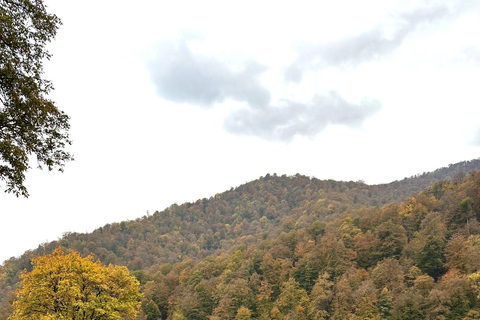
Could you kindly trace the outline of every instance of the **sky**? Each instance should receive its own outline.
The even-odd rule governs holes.
[[[386,183],[480,156],[480,36],[480,2],[475,0],[437,1],[342,0],[338,1],[185,1],[123,0],[85,1],[44,0],[48,11],[60,17],[63,23],[48,49],[53,56],[44,66],[45,75],[56,87],[50,96],[61,110],[70,115],[73,161],[66,164],[64,173],[36,170],[34,162],[27,176],[28,200],[0,192],[0,262],[46,242],[59,239],[66,232],[89,232],[108,223],[132,220],[177,204],[210,197],[270,173],[293,175],[297,173],[322,179],[349,181],[362,180],[369,184]]]

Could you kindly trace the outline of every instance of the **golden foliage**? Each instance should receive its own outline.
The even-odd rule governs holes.
[[[63,248],[57,248],[52,254],[39,257],[32,260],[33,268],[31,272],[24,271],[21,276],[23,280],[21,288],[16,293],[17,298],[13,305],[14,311],[9,320],[36,319],[40,320],[57,319],[100,319],[111,320],[135,318],[139,305],[141,296],[138,291],[139,285],[138,281],[131,275],[126,267],[109,265],[108,267],[99,262],[94,260],[92,255],[82,258],[78,252],[64,253]]]

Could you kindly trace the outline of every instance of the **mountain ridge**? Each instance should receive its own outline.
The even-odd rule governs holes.
[[[415,208],[418,201],[424,207],[432,207],[430,197],[417,192],[432,188],[431,194],[441,194],[447,186],[454,186],[466,178],[471,170],[480,169],[479,159],[459,163],[427,173],[382,185],[368,185],[363,182],[324,180],[298,175],[291,176],[270,174],[211,197],[179,205],[175,204],[163,210],[134,220],[108,224],[88,233],[66,233],[61,239],[43,244],[33,251],[28,251],[18,258],[8,259],[0,268],[0,304],[6,311],[2,314],[8,314],[8,298],[18,282],[20,270],[31,268],[30,259],[39,254],[50,253],[57,245],[76,250],[85,255],[92,253],[104,263],[125,265],[141,278],[144,273],[155,274],[155,270],[174,268],[189,260],[192,265],[232,254],[233,248],[255,247],[262,243],[289,241],[285,238],[302,230],[310,240],[315,240],[341,221],[352,221],[348,224],[368,232],[362,224],[366,217],[376,215],[389,210],[399,211],[403,206]],[[406,239],[413,241],[415,230],[419,230],[421,221],[417,219],[402,226]],[[357,249],[356,265],[364,268],[373,263],[367,261]],[[290,257],[290,249],[282,245],[277,248],[275,255]],[[401,222],[395,214],[395,226],[386,223],[385,228],[400,228]],[[352,235],[350,239],[342,238],[343,245],[354,242]],[[294,269],[295,279],[303,279],[298,272],[306,272]],[[166,317],[168,312],[165,306],[157,305]],[[386,257],[399,257],[400,253],[389,252]],[[311,274],[306,281],[313,284],[315,280]],[[300,282],[309,291],[311,286]],[[442,182],[446,178],[451,179],[450,183]],[[472,222],[472,231],[475,226]]]
[[[174,204],[161,211],[156,211],[154,215],[175,208],[185,206],[190,207],[201,202],[211,200],[220,195],[226,195],[230,192],[244,192],[244,190],[252,192],[251,188],[256,188],[252,185],[261,180],[279,179],[284,181],[283,186],[289,185],[283,180],[296,178],[307,179],[320,183],[323,190],[328,190],[338,188],[343,192],[347,190],[363,188],[359,194],[363,194],[362,204],[369,206],[374,206],[383,205],[390,202],[399,202],[428,188],[436,181],[442,180],[461,179],[469,172],[473,170],[480,170],[480,158],[468,161],[464,161],[434,170],[435,171],[418,174],[388,183],[367,185],[362,181],[338,181],[330,179],[324,180],[320,180],[314,177],[309,177],[298,174],[292,176],[272,174],[268,174],[255,180],[246,183],[221,193],[217,193],[214,197],[200,199],[192,203],[188,202],[181,205]],[[106,227],[120,225],[121,230],[127,224],[142,219],[149,218],[150,214],[134,220],[128,220],[117,223],[107,224],[89,233],[65,232],[62,239],[52,241],[46,244],[42,244],[36,249],[27,251],[43,250],[46,252],[52,251],[45,248],[51,244],[56,245],[70,237],[93,234]],[[359,195],[346,202],[359,202]],[[291,194],[288,198],[290,202],[294,201]],[[280,197],[283,195],[276,193],[275,197]]]

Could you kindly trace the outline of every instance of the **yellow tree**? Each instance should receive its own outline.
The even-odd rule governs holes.
[[[251,311],[247,308],[243,306],[239,308],[236,315],[236,320],[251,320]]]
[[[13,314],[8,320],[23,320],[27,319],[38,320],[62,319],[69,320],[81,320],[85,319],[100,320],[134,319],[136,315],[140,302],[141,295],[138,291],[139,283],[129,272],[127,268],[122,266],[105,266],[100,262],[94,260],[92,255],[82,258],[78,252],[65,253],[62,248],[57,248],[52,254],[39,257],[32,260],[33,268],[31,272],[24,271],[22,275],[22,284],[16,293],[16,299],[13,304]]]

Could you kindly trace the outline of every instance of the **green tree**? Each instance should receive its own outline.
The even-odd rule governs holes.
[[[139,284],[135,277],[131,276],[127,268],[122,266],[107,266],[93,260],[93,256],[82,258],[78,252],[73,251],[67,254],[63,252],[62,248],[58,248],[51,254],[32,259],[33,268],[31,272],[24,272],[21,276],[23,280],[20,288],[17,292],[17,297],[13,305],[14,311],[9,320],[24,320],[28,319],[39,320],[61,319],[70,320],[76,319],[105,320],[130,319],[135,318],[140,302],[141,295],[138,291]]]
[[[418,254],[417,259],[417,264],[420,269],[435,279],[438,279],[445,271],[444,265],[445,261],[444,253],[445,251],[445,242],[442,238],[434,236],[429,236],[427,239],[425,244],[422,249]]]
[[[144,313],[145,311],[146,316],[146,320],[156,320],[161,319],[161,313],[158,307],[154,302],[155,301],[150,300],[143,308]]]
[[[383,223],[376,228],[374,234],[376,238],[375,255],[376,253],[376,261],[380,261],[385,258],[393,258],[398,259],[404,247],[408,241],[405,230],[402,226],[395,223],[390,220]]]
[[[392,311],[392,318],[400,320],[421,320],[425,319],[424,313],[422,309],[423,297],[414,291],[406,291],[396,296],[393,303],[394,307]]]
[[[438,285],[432,289],[427,297],[426,297],[424,306],[426,319],[446,319],[451,320],[464,318],[474,305],[475,293],[472,289],[472,284],[467,277],[458,273],[458,271],[452,270],[445,274],[442,278]]]
[[[387,287],[384,287],[380,293],[378,299],[378,308],[380,315],[380,320],[389,319],[391,315],[392,305],[392,296],[390,292]]]
[[[35,155],[40,169],[44,166],[50,171],[57,168],[62,172],[65,162],[74,159],[65,149],[70,143],[68,132],[69,126],[69,117],[55,106],[54,102],[46,98],[53,88],[51,82],[42,78],[43,72],[43,61],[51,57],[45,47],[55,36],[61,21],[55,15],[47,13],[42,0],[0,0],[0,179],[6,183],[6,192],[10,192],[27,197],[28,193],[24,185],[25,173],[30,167],[29,162],[29,157]]]
[[[470,197],[465,197],[459,204],[459,211],[460,215],[459,220],[464,220],[466,223],[467,233],[470,234],[470,220],[475,219],[476,215],[473,209],[474,204],[474,200]]]
[[[376,245],[375,238],[370,230],[369,230],[363,234],[357,234],[353,239],[353,246],[356,253],[356,262],[359,267],[367,269],[375,264],[377,262],[374,258],[374,250]]]

